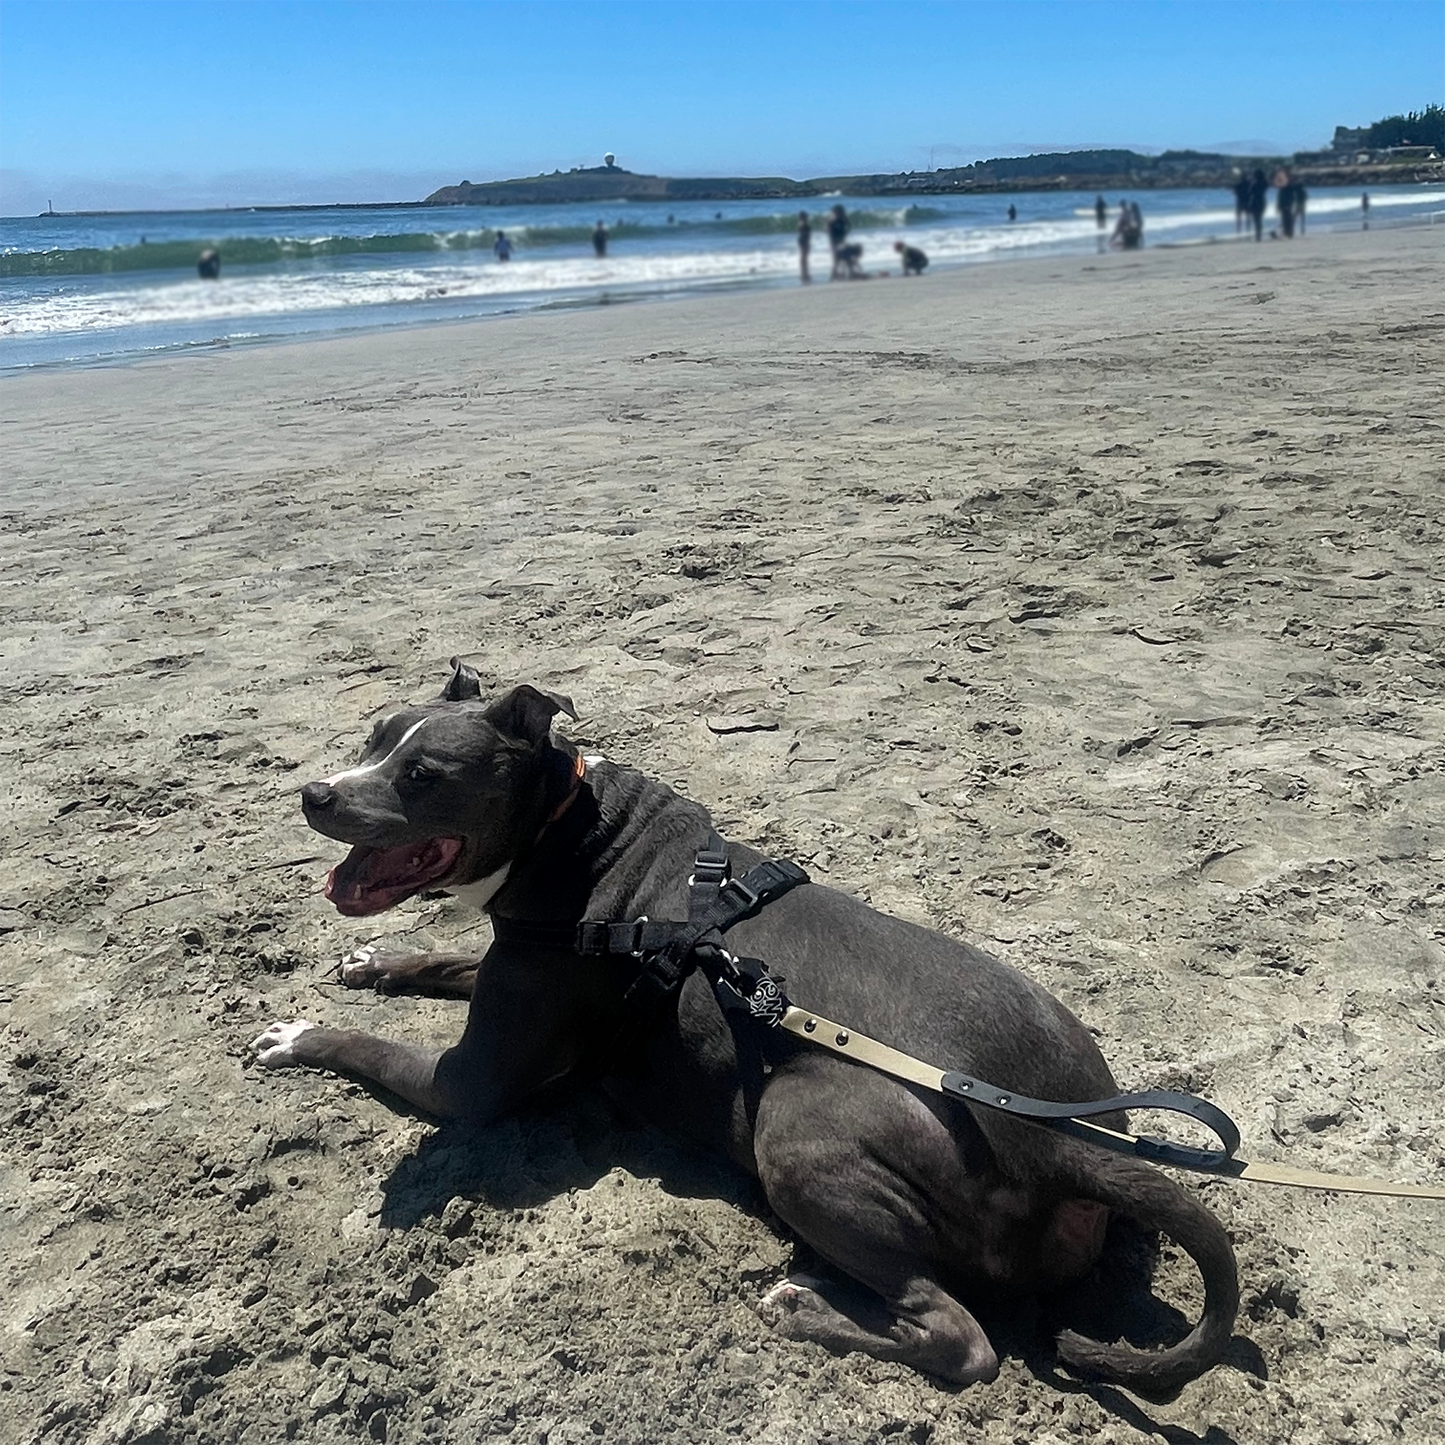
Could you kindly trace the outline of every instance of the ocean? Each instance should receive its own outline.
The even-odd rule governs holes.
[[[708,289],[797,284],[796,207],[781,201],[695,202],[497,207],[273,209],[0,218],[0,369],[97,363],[185,349],[237,345],[305,335],[330,335],[539,309],[660,297]],[[928,253],[932,271],[1000,259],[1092,253],[1100,246],[1092,191],[996,195],[844,198],[867,271],[898,270],[893,242],[901,238]],[[1146,246],[1236,240],[1232,196],[1222,190],[1124,192],[1144,210]],[[1445,213],[1445,187],[1399,186],[1371,190],[1371,222],[1387,224]],[[1317,189],[1308,198],[1309,231],[1361,226],[1360,192]],[[814,220],[814,279],[826,280],[829,263],[823,224],[832,196],[808,201]],[[207,247],[220,251],[220,279],[200,280],[196,260]],[[611,230],[608,256],[595,258],[589,238],[599,216]],[[491,252],[499,228],[515,242],[514,259],[501,264]],[[1107,196],[1112,227],[1120,194]]]

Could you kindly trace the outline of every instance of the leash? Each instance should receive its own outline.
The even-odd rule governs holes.
[[[982,1106],[1047,1126],[1113,1152],[1208,1175],[1309,1189],[1445,1201],[1445,1187],[1399,1183],[1247,1161],[1234,1156],[1240,1142],[1236,1125],[1221,1109],[1195,1096],[1157,1090],[1084,1103],[1055,1103],[1013,1094],[957,1071],[942,1071],[864,1035],[788,1004],[775,1026],[843,1057],[850,1058],[891,1076],[964,1102]],[[1080,1116],[1138,1108],[1168,1110],[1189,1115],[1213,1131],[1225,1147],[1217,1150],[1201,1149],[1109,1128]]]
[[[966,1104],[987,1108],[1077,1138],[1094,1146],[1151,1162],[1211,1176],[1316,1190],[1445,1201],[1445,1186],[1398,1183],[1244,1160],[1235,1155],[1241,1142],[1238,1128],[1228,1114],[1205,1099],[1177,1091],[1153,1090],[1088,1101],[1056,1102],[1023,1096],[957,1070],[942,1070],[839,1023],[794,1005],[783,990],[783,980],[761,960],[736,956],[724,947],[723,932],[810,879],[802,869],[784,860],[763,861],[740,879],[732,879],[725,844],[715,833],[697,854],[689,885],[689,919],[684,923],[640,919],[623,923],[585,921],[572,925],[543,924],[492,916],[498,943],[562,947],[586,956],[626,956],[639,967],[624,996],[624,1023],[610,1046],[612,1057],[639,1041],[695,969],[707,977],[725,1014],[739,1015],[897,1079]],[[1132,1109],[1156,1110],[1183,1114],[1212,1131],[1221,1147],[1203,1148],[1115,1129],[1090,1121],[1095,1116]]]

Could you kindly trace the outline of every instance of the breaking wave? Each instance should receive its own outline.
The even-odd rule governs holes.
[[[209,238],[132,243],[105,248],[85,247],[32,250],[11,249],[0,255],[0,278],[116,274],[133,272],[191,270],[202,251],[212,247],[220,251],[225,266],[268,266],[357,256],[427,254],[491,250],[498,227],[317,237],[216,235]],[[783,213],[646,223],[623,220],[609,226],[610,237],[619,242],[685,234],[719,233],[744,237],[793,233],[797,226],[797,210]],[[539,224],[505,228],[518,249],[588,245],[593,232],[593,224],[553,225]],[[907,206],[892,210],[863,209],[849,214],[854,230],[926,224],[944,218],[945,212],[924,206]],[[813,219],[820,228],[826,213],[818,212]]]

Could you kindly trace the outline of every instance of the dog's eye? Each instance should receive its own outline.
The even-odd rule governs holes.
[[[406,774],[407,780],[418,783],[423,783],[434,781],[438,775],[435,771],[424,764],[417,763],[410,766]]]

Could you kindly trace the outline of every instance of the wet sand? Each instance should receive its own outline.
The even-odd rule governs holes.
[[[955,1394],[899,1368],[776,1339],[754,1310],[792,1250],[745,1183],[620,1122],[586,1093],[480,1133],[436,1129],[346,1081],[251,1066],[245,1043],[272,1019],[298,1016],[444,1042],[460,1031],[460,1006],[341,993],[323,975],[339,953],[372,937],[483,947],[486,924],[454,903],[417,900],[369,926],[337,917],[318,890],[337,848],[304,829],[294,788],[351,760],[384,703],[433,693],[459,651],[495,686],[528,679],[569,692],[583,717],[570,734],[707,802],[728,835],[803,862],[816,876],[1000,953],[1094,1026],[1122,1084],[1204,1091],[1239,1120],[1249,1156],[1412,1181],[1445,1179],[1445,579],[1442,237],[1406,230],[976,268],[924,278],[632,305],[4,379],[0,680],[6,785],[0,822],[0,1436],[47,1442],[277,1441],[796,1442],[1420,1442],[1445,1435],[1445,1207],[1209,1182],[1195,1186],[1235,1235],[1245,1299],[1229,1362],[1163,1405],[1065,1381],[1034,1312],[986,1314],[1005,1363],[997,1384]],[[1197,1309],[1193,1271],[1166,1249],[1155,1289],[1185,1316]]]

